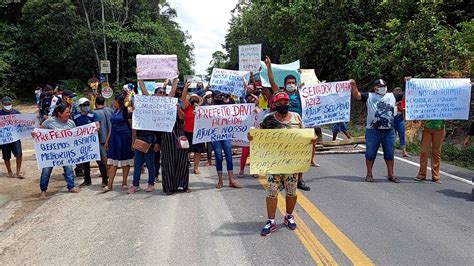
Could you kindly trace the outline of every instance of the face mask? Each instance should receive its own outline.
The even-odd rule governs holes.
[[[297,90],[295,89],[297,89],[295,85],[291,84],[289,84],[286,86],[286,90],[289,92],[293,92]]]
[[[381,95],[385,95],[387,91],[387,87],[385,86],[383,87],[381,87],[377,88],[377,93]]]
[[[4,106],[4,108],[5,110],[10,111],[12,109],[12,105],[7,105],[9,106]]]
[[[81,111],[85,112],[89,112],[90,111],[90,107],[88,106],[83,106],[85,107],[80,107]]]
[[[280,106],[275,106],[275,109],[278,113],[283,115],[288,113],[289,109],[289,105],[278,105]]]
[[[212,104],[212,98],[207,98],[206,101],[208,104]]]

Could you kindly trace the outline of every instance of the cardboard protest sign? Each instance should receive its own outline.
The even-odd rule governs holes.
[[[274,77],[276,84],[280,87],[284,87],[284,78],[289,75],[295,76],[297,80],[297,84],[301,84],[301,77],[298,71],[300,67],[300,61],[298,60],[294,62],[289,64],[271,64]],[[267,87],[271,87],[271,85],[268,76],[268,71],[264,62],[262,61],[260,62],[262,69],[260,73],[260,77],[262,82],[262,86]]]
[[[254,118],[253,120],[254,122],[252,127],[258,129],[260,128],[260,124],[263,120],[266,115],[268,114],[268,110],[265,110],[258,113],[259,114],[254,114]],[[250,141],[249,143],[248,139],[233,139],[232,144],[233,146],[248,147],[250,146]]]
[[[250,174],[258,174],[262,175],[271,174],[287,174],[302,173],[308,171],[313,150],[313,146],[310,142],[314,135],[314,129],[251,129],[250,133],[253,138],[250,145]]]
[[[212,90],[220,91],[220,92],[233,95],[240,97],[244,94],[244,77],[248,72],[239,71],[214,68],[212,72],[211,78],[211,82]]]
[[[137,78],[142,80],[168,79],[166,78],[172,79],[178,76],[178,64],[176,55],[136,55],[137,69]]]
[[[300,69],[301,79],[301,83],[308,84],[316,84],[320,83],[320,82],[317,77],[314,69]]]
[[[321,83],[313,85],[305,85],[300,90],[300,97],[302,105],[302,117],[305,127],[311,127],[339,122],[346,122],[350,121],[351,91],[351,86],[349,81],[339,81],[337,82]]]
[[[37,134],[34,139],[35,145],[36,158],[39,168],[62,166],[80,164],[86,162],[100,160],[99,140],[95,122],[86,125],[66,130],[57,130],[41,129],[37,128],[34,130]]]
[[[239,45],[239,70],[242,71],[256,71],[260,68],[261,54],[261,44],[253,44],[249,45]]]
[[[406,81],[406,120],[468,120],[471,96],[471,83],[469,78],[460,79],[424,79],[414,78]]]
[[[255,104],[235,104],[231,105],[223,105],[201,106],[196,108],[195,121],[193,136],[193,143],[199,143],[223,140],[232,140],[236,139],[241,140],[247,140],[247,134],[252,126],[254,125],[255,117],[254,108],[255,110]]]
[[[18,140],[26,138],[31,136],[31,132],[38,126],[38,120],[37,115],[33,114],[13,114],[11,115],[4,115],[0,116],[0,145],[14,142]]]
[[[134,100],[134,105],[135,109],[132,116],[132,128],[134,129],[167,132],[172,132],[177,116],[177,107],[178,99],[173,97],[147,96],[141,95],[135,95]]]

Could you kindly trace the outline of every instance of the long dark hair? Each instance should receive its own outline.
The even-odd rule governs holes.
[[[57,106],[56,105],[55,109],[54,109],[52,114],[53,116],[58,118],[59,113],[64,113],[65,110],[69,108],[69,107],[64,104],[61,104]]]
[[[121,94],[117,94],[119,95],[115,96],[115,99],[119,105],[119,110],[122,111],[122,114],[125,120],[129,119],[128,118],[128,109],[125,105],[125,97]]]

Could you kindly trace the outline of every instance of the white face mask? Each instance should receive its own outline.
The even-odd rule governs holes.
[[[10,111],[12,109],[12,105],[7,105],[9,106],[4,106],[4,108],[5,110]]]
[[[206,101],[208,104],[212,104],[212,98],[207,98]]]
[[[381,95],[385,95],[387,92],[387,87],[385,86],[383,87],[381,87],[377,88],[377,93]]]
[[[286,90],[289,92],[293,92],[297,90],[295,89],[297,89],[295,85],[291,84],[289,84],[286,86]]]

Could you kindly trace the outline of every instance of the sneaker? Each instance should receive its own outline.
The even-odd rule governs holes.
[[[297,226],[294,219],[293,215],[289,214],[290,215],[286,215],[285,214],[284,223],[287,228],[291,230],[295,230]]]
[[[128,189],[128,194],[132,194],[136,192],[140,191],[140,187],[132,186]]]
[[[272,223],[269,219],[266,224],[263,228],[261,232],[261,236],[264,236],[268,235],[273,232],[277,230],[277,227],[275,223]]]
[[[153,192],[155,190],[155,186],[153,185],[151,185],[149,184],[146,190],[146,192]]]
[[[310,191],[312,189],[309,186],[305,185],[305,184],[304,180],[298,180],[297,187],[298,189],[306,191]]]
[[[89,181],[85,181],[78,186],[81,187],[90,186],[91,184],[91,182]]]

